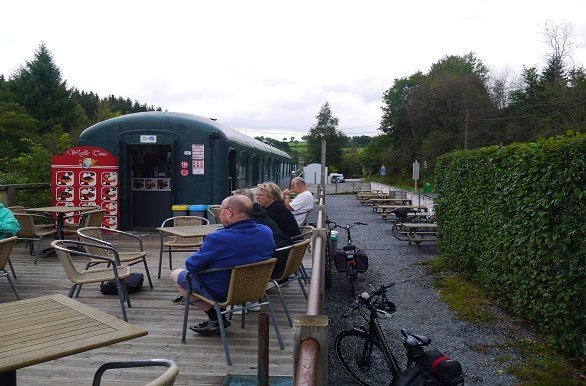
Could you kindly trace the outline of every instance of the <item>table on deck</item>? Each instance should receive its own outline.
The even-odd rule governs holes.
[[[158,274],[158,277],[160,280],[162,267],[163,245],[163,234],[174,236],[187,238],[192,237],[204,237],[211,233],[212,233],[224,227],[220,224],[212,224],[210,225],[188,225],[167,227],[163,227],[157,228],[161,235],[160,240],[160,254]]]
[[[95,206],[76,206],[72,207],[62,206],[49,206],[51,207],[28,208],[23,209],[26,212],[36,212],[48,214],[57,214],[56,231],[57,231],[56,238],[63,239],[63,231],[65,215],[66,213],[75,212],[81,212],[99,209],[99,207]]]
[[[60,294],[59,294],[0,304],[0,385],[16,385],[16,370],[22,368],[78,353],[147,335],[147,331],[137,326],[123,321],[115,317]]]

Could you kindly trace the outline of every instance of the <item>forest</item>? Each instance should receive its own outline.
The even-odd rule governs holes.
[[[463,56],[447,55],[431,65],[427,72],[418,71],[410,75],[398,78],[383,94],[381,100],[382,116],[377,137],[347,137],[338,127],[339,121],[326,100],[316,116],[316,122],[303,138],[304,146],[294,139],[281,141],[262,137],[257,138],[286,151],[295,159],[304,157],[304,163],[319,162],[321,140],[326,139],[328,167],[347,176],[361,177],[378,171],[383,164],[390,176],[409,177],[413,161],[426,162],[432,174],[436,157],[454,150],[479,148],[484,146],[525,142],[561,134],[586,131],[586,69],[573,63],[572,54],[575,48],[571,25],[549,23],[544,32],[548,46],[543,67],[524,67],[518,78],[507,72],[495,74],[471,52]],[[7,79],[0,75],[0,184],[50,182],[50,157],[76,144],[80,131],[98,122],[124,114],[163,109],[112,95],[102,97],[91,91],[81,91],[68,86],[45,43],[36,50],[32,59],[25,63]]]

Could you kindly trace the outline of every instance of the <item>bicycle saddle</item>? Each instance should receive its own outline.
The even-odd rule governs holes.
[[[400,330],[405,337],[403,344],[404,348],[412,349],[418,347],[423,347],[428,346],[431,342],[431,338],[423,335],[418,335],[410,333],[404,329]]]
[[[356,246],[352,245],[346,245],[342,247],[344,251],[352,250],[356,250]]]

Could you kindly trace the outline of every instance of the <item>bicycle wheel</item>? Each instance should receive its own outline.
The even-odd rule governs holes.
[[[355,299],[355,283],[357,280],[357,274],[356,269],[354,264],[348,266],[347,277],[348,280],[350,284],[350,295],[351,299]]]
[[[337,358],[347,374],[360,384],[365,386],[390,385],[393,380],[393,376],[390,369],[389,358],[386,358],[379,343],[372,342],[369,338],[367,333],[353,330],[344,331],[337,335],[335,342],[335,350]]]
[[[400,241],[408,241],[409,239],[406,234],[402,227],[402,223],[394,223],[392,227],[392,233],[394,237]]]

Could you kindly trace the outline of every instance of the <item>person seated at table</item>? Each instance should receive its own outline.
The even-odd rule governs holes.
[[[188,272],[192,273],[191,280],[191,287],[193,291],[219,302],[225,301],[229,286],[231,270],[216,272],[204,273],[198,276],[197,273],[211,268],[222,268],[262,261],[271,258],[276,250],[271,229],[255,222],[251,217],[253,209],[252,202],[245,196],[231,196],[224,199],[221,204],[220,219],[224,228],[207,235],[199,251],[186,259],[186,269],[176,269],[171,274],[171,279],[185,300],[189,301],[199,309],[207,314],[209,319],[189,328],[194,332],[204,335],[216,335],[220,333],[219,322],[216,312],[212,306],[199,300],[194,296],[187,296],[187,286],[186,277]],[[229,327],[230,323],[222,315],[222,319],[225,328]]]
[[[314,199],[312,193],[308,191],[304,179],[300,177],[296,177],[291,180],[291,187],[283,192],[283,201],[285,205],[293,214],[299,226],[303,225],[304,222],[310,211],[314,209]],[[292,195],[294,192],[294,198]]]
[[[256,223],[264,225],[270,228],[273,233],[273,238],[277,249],[289,246],[294,244],[294,241],[290,238],[285,236],[274,221],[269,217],[265,209],[260,204],[256,202],[253,193],[248,189],[239,189],[233,192],[233,195],[241,195],[249,198],[253,205],[252,217]],[[285,267],[289,253],[289,250],[275,252],[274,257],[278,259],[272,273],[271,277],[276,278],[280,277]]]
[[[20,225],[18,221],[14,216],[12,212],[3,205],[3,203],[0,203],[0,240],[5,238],[10,237],[16,234],[20,231]]]
[[[269,217],[274,221],[285,236],[292,238],[301,234],[297,221],[291,211],[289,211],[283,202],[281,189],[275,183],[269,182],[258,184],[256,196],[258,202],[266,211]]]

